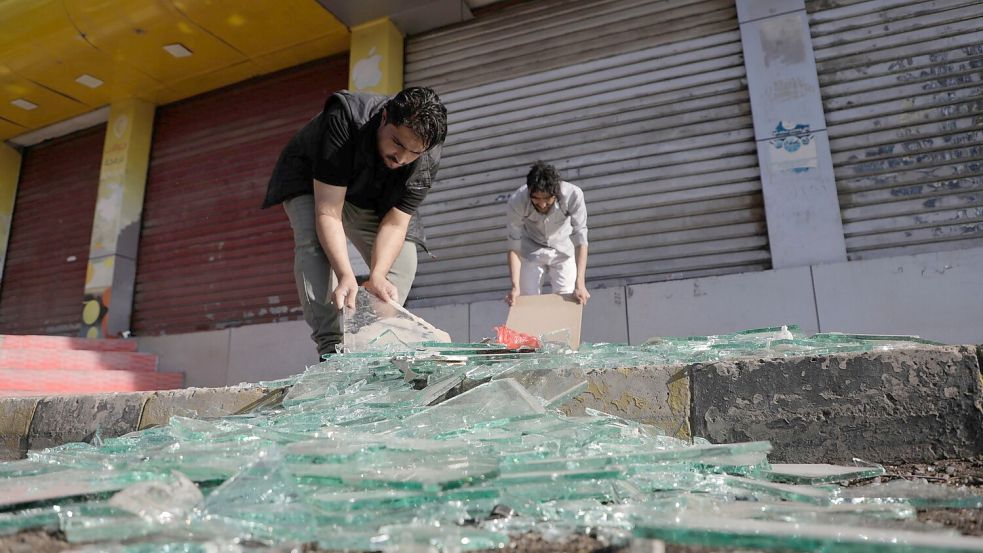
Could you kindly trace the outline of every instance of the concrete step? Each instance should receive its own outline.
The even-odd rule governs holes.
[[[184,385],[184,373],[161,373],[142,371],[118,370],[76,370],[62,369],[28,370],[0,368],[0,390],[11,396],[16,395],[21,396],[44,395],[56,393],[84,393],[129,392],[176,389]]]
[[[102,351],[39,349],[0,349],[0,369],[47,370],[55,369],[84,371],[119,370],[142,372],[154,372],[157,367],[157,356],[153,354],[118,351]]]
[[[0,335],[0,350],[7,349],[51,349],[74,350],[105,351],[132,352],[137,351],[137,344],[136,340],[110,339],[93,339],[58,336],[30,335]]]

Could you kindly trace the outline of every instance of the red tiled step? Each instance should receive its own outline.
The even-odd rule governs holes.
[[[0,335],[0,349],[57,349],[102,351],[137,352],[137,344],[136,340],[112,339],[93,339],[56,336],[32,335]]]
[[[30,369],[45,370],[60,369],[78,371],[118,370],[141,371],[155,371],[157,366],[157,356],[153,354],[130,352],[41,349],[0,349],[0,369]]]
[[[183,386],[184,373],[164,373],[121,371],[78,371],[57,369],[40,371],[28,371],[12,369],[0,369],[0,387],[6,393],[23,392],[23,395],[36,395],[52,393],[91,393],[145,391],[152,390],[175,389]]]

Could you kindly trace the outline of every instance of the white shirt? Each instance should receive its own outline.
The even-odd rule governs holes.
[[[526,257],[538,248],[551,248],[572,257],[576,246],[587,244],[587,213],[583,193],[581,188],[562,180],[558,197],[547,213],[539,213],[531,203],[527,185],[520,186],[512,195],[508,202],[508,248]]]

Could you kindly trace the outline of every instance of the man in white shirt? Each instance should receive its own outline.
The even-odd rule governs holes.
[[[587,236],[587,214],[582,189],[561,179],[557,171],[552,165],[537,161],[527,174],[526,183],[515,191],[508,202],[508,263],[512,287],[505,300],[511,306],[518,295],[540,295],[544,276],[548,275],[553,293],[572,294],[578,303],[585,304],[590,297],[585,285],[585,274],[588,249]]]

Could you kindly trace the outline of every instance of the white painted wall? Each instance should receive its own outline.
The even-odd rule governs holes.
[[[814,333],[819,329],[809,267],[796,268],[701,278],[628,286],[628,318],[630,343],[639,344],[654,336],[687,336],[721,334],[747,329],[792,324],[798,325],[805,333]]]
[[[591,290],[592,298],[584,312],[582,342],[642,343],[650,337],[717,334],[758,327],[797,323],[805,333],[838,331],[860,333],[916,335],[953,344],[983,344],[983,248],[682,280]],[[318,359],[305,322],[293,321],[198,333],[138,338],[140,350],[159,354],[161,371],[185,371],[187,386],[218,386],[275,379],[299,373]],[[505,323],[508,309],[502,300],[416,308],[408,306],[412,311],[449,332],[454,341],[475,341],[494,335],[493,327]]]
[[[862,333],[910,334],[954,344],[983,344],[983,248],[866,260],[812,267],[821,330]]]

